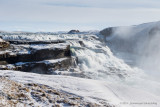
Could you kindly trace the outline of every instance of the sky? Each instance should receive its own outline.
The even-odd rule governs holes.
[[[0,0],[0,30],[11,31],[31,31],[35,32],[40,31],[52,32],[59,31],[67,31],[73,29],[78,29],[82,31],[91,30],[101,30],[108,27],[119,26],[127,26],[156,21],[160,21],[160,0]]]

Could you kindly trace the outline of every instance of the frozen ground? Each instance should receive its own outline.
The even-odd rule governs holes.
[[[18,71],[1,71],[0,74],[2,76],[9,77],[10,80],[12,80],[16,81],[20,83],[29,83],[42,84],[47,85],[55,89],[56,89],[70,93],[83,97],[85,100],[91,102],[101,104],[101,102],[104,102],[118,106],[127,107],[131,106],[136,107],[158,107],[160,99],[160,95],[159,92],[160,88],[160,84],[156,82],[144,79],[132,78],[128,79],[130,80],[116,82],[97,80],[87,79],[74,77],[58,75],[43,75],[31,73],[27,73]],[[1,82],[1,89],[3,85]],[[150,88],[152,85],[152,89]]]

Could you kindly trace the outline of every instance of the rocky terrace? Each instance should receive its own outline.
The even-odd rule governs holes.
[[[27,72],[31,72],[45,74],[54,74],[54,71],[58,70],[62,70],[64,71],[69,69],[70,68],[75,66],[75,61],[77,61],[77,58],[71,57],[70,45],[64,41],[60,40],[54,41],[28,41],[20,40],[8,41],[8,42],[1,39],[0,40],[0,70],[17,70]]]

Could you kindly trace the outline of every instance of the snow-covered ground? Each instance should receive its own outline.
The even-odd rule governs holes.
[[[107,81],[88,79],[80,78],[67,76],[55,75],[43,75],[31,73],[27,73],[18,71],[1,71],[0,74],[1,75],[9,77],[12,80],[23,83],[33,83],[44,84],[59,90],[62,90],[85,98],[86,101],[95,102],[100,102],[104,100],[110,104],[113,104],[117,106],[126,107],[132,106],[135,107],[158,107],[160,99],[160,95],[159,92],[160,88],[160,84],[154,81],[138,78],[132,78],[129,80],[117,82],[118,81]]]
[[[112,47],[107,47],[106,43],[102,43],[99,39],[97,35],[91,34],[55,34],[57,35],[47,34],[44,35],[40,34],[36,34],[24,35],[16,34],[14,35],[2,35],[3,39],[8,40],[33,40],[37,41],[48,40],[64,40],[71,45],[72,56],[78,57],[78,65],[76,69],[84,73],[86,77],[90,78],[90,79],[74,77],[70,76],[54,75],[44,75],[31,73],[27,73],[16,71],[0,71],[0,75],[6,75],[10,77],[10,79],[20,82],[25,83],[36,83],[48,85],[51,87],[81,96],[90,101],[95,102],[99,102],[104,100],[109,103],[117,106],[124,107],[159,107],[160,97],[160,84],[158,80],[152,77],[143,69],[138,68],[138,66],[129,66],[126,62],[124,58],[128,59],[132,64],[132,58],[136,57],[135,53],[132,55],[128,53],[115,51]],[[129,28],[124,27],[115,33],[120,32],[124,37],[121,38],[126,38],[127,35],[134,31],[133,35],[139,33],[135,38],[139,37],[139,35],[144,34],[140,38],[145,38],[146,32],[159,24],[151,23],[149,24],[144,24],[139,26],[127,27]],[[35,48],[43,48],[44,44],[42,47],[32,46]],[[142,50],[144,45],[137,48]],[[113,54],[111,50],[114,50],[114,52],[118,52]],[[109,40],[114,40],[114,38],[110,38]],[[138,44],[134,45],[138,47]],[[136,39],[133,40],[136,41]]]

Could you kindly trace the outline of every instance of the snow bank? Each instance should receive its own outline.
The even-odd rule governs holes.
[[[31,73],[27,73],[18,71],[2,71],[1,69],[0,74],[0,75],[7,76],[9,76],[10,79],[13,80],[23,83],[35,83],[47,85],[56,89],[62,90],[85,98],[86,101],[96,102],[105,101],[111,104],[117,105],[118,106],[127,107],[131,106],[132,107],[156,107],[159,105],[160,99],[160,95],[156,94],[154,94],[142,88],[139,88],[139,85],[135,84],[129,85],[131,82],[132,81],[124,82],[127,84],[125,84],[122,82],[109,82],[97,80],[87,79],[72,77],[67,76],[49,75],[43,75]],[[157,92],[158,92],[160,84],[154,83],[155,82],[152,83]],[[136,103],[144,103],[142,104],[134,104]],[[139,80],[139,82],[142,82],[142,80]],[[147,84],[150,84],[151,83],[148,81],[146,81],[150,83]],[[149,104],[144,104],[146,103],[151,103]],[[156,84],[156,88],[155,86]]]

